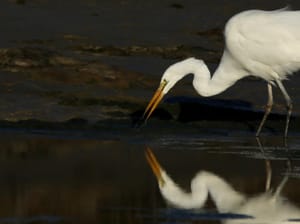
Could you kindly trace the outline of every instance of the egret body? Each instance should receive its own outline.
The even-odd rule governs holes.
[[[225,48],[219,65],[212,76],[210,72],[203,60],[193,58],[189,58],[174,64],[167,68],[163,75],[159,86],[153,97],[149,103],[145,111],[144,116],[145,121],[148,119],[163,97],[176,83],[188,74],[194,74],[193,86],[197,93],[202,96],[207,97],[221,93],[241,79],[247,76],[255,76],[263,79],[267,82],[268,100],[264,116],[256,132],[258,137],[272,107],[273,101],[272,86],[278,86],[286,100],[287,114],[284,136],[287,136],[290,117],[292,110],[292,101],[282,83],[292,73],[300,69],[300,11],[291,11],[283,9],[273,11],[251,10],[242,12],[234,16],[227,22],[224,33],[225,39]]]

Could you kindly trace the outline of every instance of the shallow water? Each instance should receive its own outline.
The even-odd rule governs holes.
[[[145,147],[151,147],[161,164],[168,172],[183,188],[188,189],[189,183],[197,171],[202,170],[210,171],[222,177],[238,190],[248,195],[254,195],[264,191],[265,183],[265,158],[270,158],[273,170],[272,186],[276,187],[286,171],[286,160],[291,157],[293,169],[289,173],[290,178],[283,191],[283,195],[296,205],[300,207],[299,174],[300,164],[299,139],[288,139],[288,150],[278,138],[265,138],[261,140],[266,153],[262,153],[254,138],[212,137],[201,137],[184,141],[179,144],[175,136],[162,140],[138,139],[129,135],[121,140],[113,138],[78,137],[77,134],[57,132],[42,134],[37,131],[31,130],[31,134],[20,130],[16,132],[2,131],[1,139],[0,200],[2,205],[0,209],[0,222],[5,223],[121,223],[188,223],[192,222],[203,223],[209,223],[213,220],[240,218],[237,214],[229,215],[218,214],[212,202],[208,203],[200,213],[179,211],[172,209],[166,204],[160,195],[156,181],[145,159]],[[101,137],[101,131],[94,134]]]

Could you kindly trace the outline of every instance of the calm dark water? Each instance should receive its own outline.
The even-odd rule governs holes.
[[[191,214],[173,210],[163,200],[159,192],[156,181],[145,159],[145,146],[151,147],[161,164],[176,181],[181,186],[185,189],[189,189],[189,182],[199,170],[205,170],[213,172],[222,177],[236,189],[248,195],[254,195],[264,191],[265,181],[265,158],[271,158],[273,171],[272,187],[276,187],[286,171],[285,165],[288,157],[292,158],[293,169],[289,174],[290,178],[283,191],[283,195],[297,206],[300,206],[299,175],[299,161],[300,155],[298,147],[300,143],[299,139],[289,139],[288,143],[289,153],[280,139],[271,137],[262,139],[265,153],[258,147],[254,138],[208,137],[200,137],[179,143],[175,136],[169,136],[168,141],[144,139],[137,141],[135,136],[129,136],[120,140],[112,139],[101,139],[101,132],[98,137],[88,138],[79,137],[66,132],[42,134],[6,131],[1,133],[0,170],[0,199],[1,203],[0,212],[0,223],[7,223],[164,223],[168,222],[173,223],[184,222],[211,223],[210,219],[217,221],[225,217],[218,215],[212,203],[208,203],[202,212]]]

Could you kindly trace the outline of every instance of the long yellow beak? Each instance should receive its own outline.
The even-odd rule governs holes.
[[[167,81],[163,80],[160,85],[154,94],[152,98],[147,106],[143,115],[143,118],[145,122],[146,122],[153,112],[158,105],[159,103],[162,99],[164,94],[163,95],[163,90],[165,87],[167,83]]]
[[[162,177],[161,171],[162,169],[159,163],[153,153],[151,149],[149,148],[147,148],[145,154],[146,154],[146,158],[151,168],[159,183],[159,185],[163,186],[165,183],[164,179]]]

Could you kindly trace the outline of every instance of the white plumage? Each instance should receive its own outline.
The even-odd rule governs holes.
[[[268,81],[285,79],[287,75],[299,69],[300,65],[300,11],[277,10],[273,11],[249,10],[236,15],[230,19],[226,26],[225,31],[226,51],[228,51],[236,61],[240,63],[242,67],[248,74],[260,77]]]
[[[145,120],[147,120],[164,95],[181,79],[185,76],[192,73],[194,76],[193,85],[198,94],[206,97],[215,95],[221,93],[234,84],[238,80],[250,75],[262,78],[267,81],[268,93],[268,101],[265,114],[256,133],[258,137],[267,117],[271,110],[273,103],[272,85],[275,85],[279,87],[286,101],[288,111],[284,136],[287,136],[290,117],[292,109],[292,102],[282,83],[288,75],[300,69],[300,11],[292,11],[285,9],[272,11],[252,10],[242,12],[232,17],[226,25],[224,34],[225,36],[225,49],[219,65],[212,76],[204,61],[193,58],[189,58],[171,65],[163,74],[159,87],[146,109],[144,115]]]

